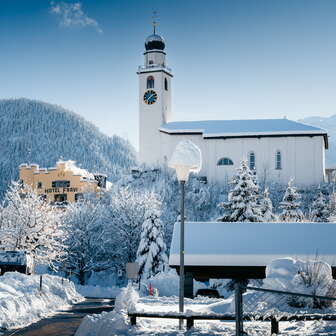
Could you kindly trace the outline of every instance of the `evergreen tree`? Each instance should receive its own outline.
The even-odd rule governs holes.
[[[312,204],[311,215],[311,220],[314,222],[329,222],[330,214],[330,206],[322,192],[320,190],[317,197]]]
[[[269,196],[269,193],[268,188],[265,188],[263,195],[263,196],[260,200],[261,211],[263,218],[264,222],[275,222],[277,221],[277,217],[273,212],[273,207],[272,202]]]
[[[154,276],[160,272],[165,270],[168,261],[166,253],[166,246],[164,242],[163,235],[163,227],[162,223],[160,219],[160,210],[153,208],[155,209],[148,210],[146,214],[146,218],[142,226],[141,237],[139,247],[137,253],[137,261],[139,264],[139,273],[140,277],[147,279]]]
[[[293,179],[290,179],[284,196],[282,202],[280,202],[280,208],[283,209],[282,212],[279,217],[279,220],[285,222],[302,222],[304,217],[302,212],[300,208],[301,202],[299,201],[301,198],[300,194],[298,193],[296,188],[293,184]]]
[[[233,178],[231,182],[231,189],[228,195],[228,202],[221,203],[220,206],[225,209],[225,213],[223,217],[217,219],[218,221],[231,222],[262,222],[263,220],[260,206],[258,203],[258,186],[254,183],[255,179],[248,166],[246,161],[242,161],[237,173]]]

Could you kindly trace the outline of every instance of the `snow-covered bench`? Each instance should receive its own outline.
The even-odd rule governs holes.
[[[163,313],[157,313],[135,312],[128,312],[128,315],[130,318],[131,325],[136,325],[136,319],[141,317],[142,318],[154,318],[177,319],[185,319],[187,322],[187,329],[191,329],[194,325],[194,320],[212,320],[231,321],[235,321],[235,315],[231,314],[198,315],[197,314]],[[279,322],[283,322],[286,321],[290,322],[305,321],[322,320],[327,321],[336,321],[336,314],[307,314],[287,316],[282,316],[278,318],[271,316],[264,317],[259,314],[255,316],[252,314],[248,314],[243,316],[243,320],[248,321],[271,321],[271,334],[279,334]]]
[[[235,319],[235,316],[231,314],[221,314],[207,315],[203,315],[179,313],[156,313],[136,312],[128,312],[128,315],[130,318],[131,325],[136,325],[136,319],[141,317],[142,318],[155,318],[178,319],[185,319],[187,322],[187,329],[190,329],[194,324],[194,320],[225,320],[230,321]]]

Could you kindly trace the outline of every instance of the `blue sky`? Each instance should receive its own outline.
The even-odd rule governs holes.
[[[159,12],[159,32],[165,37],[168,64],[173,70],[173,114],[175,120],[265,118],[287,117],[293,119],[314,115],[327,116],[335,114],[336,92],[336,1],[332,0],[173,0],[84,0],[80,1],[18,0],[0,0],[0,98],[19,97],[34,98],[61,105],[72,110],[93,122],[106,134],[116,134],[126,137],[137,147],[138,83],[136,69],[143,61],[144,40],[151,32],[151,17],[153,9]]]

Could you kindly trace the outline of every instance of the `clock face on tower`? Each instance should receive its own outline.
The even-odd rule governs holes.
[[[143,98],[145,103],[149,105],[151,105],[155,103],[158,97],[157,93],[153,90],[148,90],[144,93],[144,97]]]

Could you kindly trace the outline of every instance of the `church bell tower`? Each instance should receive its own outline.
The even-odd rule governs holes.
[[[145,41],[144,65],[140,66],[137,73],[139,77],[139,158],[141,163],[145,163],[149,165],[155,165],[163,162],[164,160],[161,150],[161,136],[159,130],[160,127],[171,120],[171,78],[173,77],[171,71],[166,65],[165,41],[162,36],[156,33],[156,23],[154,20],[153,25],[153,33]]]

